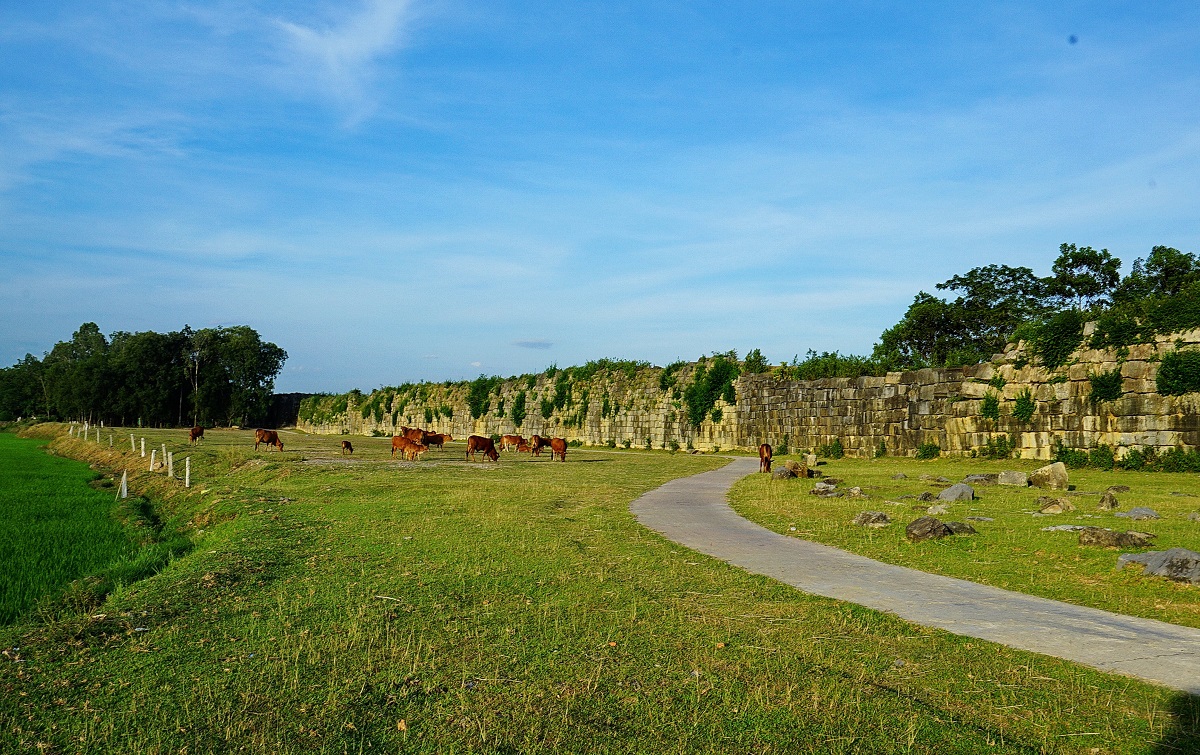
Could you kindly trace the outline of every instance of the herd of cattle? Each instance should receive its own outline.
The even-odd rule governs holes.
[[[449,434],[429,432],[418,428],[401,427],[401,434],[392,437],[391,455],[394,459],[398,452],[407,460],[416,461],[432,446],[444,450],[444,444],[453,440]],[[549,438],[534,434],[528,441],[519,435],[503,435],[500,442],[500,450],[515,450],[520,453],[528,453],[539,457],[544,449],[550,449],[551,459],[565,462],[568,445],[565,438]],[[499,453],[493,438],[472,435],[467,438],[466,459],[475,460],[476,453],[481,453],[489,460],[498,461]],[[283,451],[283,443],[276,430],[255,429],[255,451],[262,445],[273,446],[279,451]],[[189,443],[195,443],[204,438],[204,427],[196,426],[189,431]],[[353,444],[348,440],[341,440],[342,455],[354,453]]]

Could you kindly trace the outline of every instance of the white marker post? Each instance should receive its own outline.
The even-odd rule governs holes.
[[[173,452],[169,452],[167,455],[167,475],[169,478],[173,478]]]
[[[161,446],[161,458],[163,463],[165,464],[167,460],[167,451],[165,443]]]
[[[146,439],[142,438],[140,447],[141,451],[140,455],[143,459],[145,456],[145,440]]]
[[[134,434],[130,434],[131,453],[135,453],[137,449],[136,448],[135,439]]]
[[[119,494],[120,498],[124,499],[128,498],[127,475],[127,470],[123,471],[123,472]]]
[[[111,433],[109,436],[109,448],[112,449],[113,447],[113,436]]]
[[[190,488],[190,456],[185,458],[185,488]]]
[[[154,471],[155,463],[155,458],[157,453],[157,449],[152,449],[151,453],[149,470],[152,472]]]

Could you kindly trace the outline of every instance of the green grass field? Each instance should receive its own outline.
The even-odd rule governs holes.
[[[10,623],[33,609],[39,599],[64,590],[71,581],[100,571],[117,561],[132,559],[139,546],[113,514],[115,506],[113,489],[95,489],[87,483],[100,476],[80,462],[43,453],[44,441],[20,438],[8,433],[0,433],[0,540],[0,625]]]
[[[710,456],[575,450],[566,464],[505,454],[499,464],[463,462],[461,444],[414,464],[387,460],[387,439],[353,438],[357,454],[343,460],[336,438],[284,434],[286,452],[253,452],[249,432],[211,431],[204,447],[186,450],[186,433],[162,431],[145,437],[193,458],[193,488],[138,470],[134,484],[155,499],[165,526],[188,532],[196,546],[152,577],[122,587],[87,612],[0,629],[0,750],[55,752],[391,752],[1166,753],[1197,746],[1196,701],[1163,689],[1028,653],[917,627],[883,614],[807,595],[680,548],[639,527],[627,510],[631,499],[669,479],[713,468],[722,462]],[[61,438],[53,446],[115,469],[142,469],[144,459]]]
[[[841,489],[859,486],[870,498],[825,498],[808,495],[814,480],[774,481],[767,475],[750,476],[735,485],[730,497],[736,511],[775,531],[840,547],[878,560],[1068,602],[1200,628],[1200,587],[1142,575],[1137,569],[1116,572],[1117,549],[1079,546],[1076,531],[1042,531],[1044,527],[1068,524],[1147,532],[1157,536],[1153,547],[1130,552],[1182,547],[1200,551],[1200,522],[1188,520],[1188,514],[1200,511],[1200,477],[1190,474],[1070,470],[1071,493],[1002,486],[975,486],[977,501],[949,504],[949,514],[938,516],[944,521],[963,521],[971,515],[992,518],[991,522],[971,522],[979,534],[913,544],[906,541],[904,527],[931,505],[912,498],[925,491],[936,494],[945,486],[918,479],[922,474],[959,481],[969,474],[1014,469],[1031,471],[1046,462],[950,459],[922,462],[909,459],[852,460],[843,458],[820,466],[822,473],[842,479]],[[1128,485],[1130,492],[1117,494],[1123,512],[1144,505],[1158,511],[1162,519],[1134,521],[1097,509],[1100,494],[1111,485]],[[1040,495],[1068,498],[1077,510],[1055,515],[1033,516]],[[884,511],[894,522],[881,530],[857,526],[850,522],[859,512]],[[909,479],[890,479],[901,472]]]

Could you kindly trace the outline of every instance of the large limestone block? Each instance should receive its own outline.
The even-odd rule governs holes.
[[[1068,490],[1068,472],[1063,462],[1056,462],[1037,469],[1030,475],[1029,480],[1030,485],[1043,489],[1058,490]]]

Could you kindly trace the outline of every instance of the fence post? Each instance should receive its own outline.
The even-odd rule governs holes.
[[[113,436],[110,432],[109,439],[109,448],[112,449],[113,447]]]
[[[130,436],[131,449],[131,453],[135,453],[137,449],[136,448],[134,434],[131,433]]]
[[[161,458],[164,464],[166,463],[167,459],[167,449],[165,443],[161,446]]]
[[[185,488],[190,488],[190,456],[185,458]]]
[[[141,457],[144,458],[145,456],[145,439],[141,437],[140,451],[141,449]]]
[[[173,452],[169,452],[166,457],[167,459],[167,474],[168,478],[173,478]]]
[[[120,498],[125,499],[128,497],[127,477],[127,470],[123,471],[123,473],[119,493]]]
[[[155,458],[157,453],[157,449],[152,449],[151,453],[149,470],[152,472],[154,471],[155,462]]]

